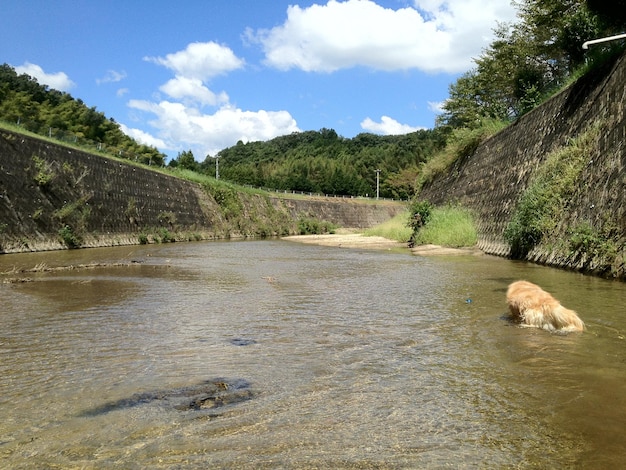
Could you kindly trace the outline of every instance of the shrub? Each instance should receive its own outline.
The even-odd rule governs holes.
[[[68,248],[72,249],[81,247],[82,242],[82,238],[78,234],[74,233],[73,229],[68,225],[64,225],[61,229],[59,229],[58,235],[61,240]]]
[[[416,200],[411,203],[409,210],[409,216],[408,227],[412,228],[414,232],[418,231],[421,227],[427,224],[430,219],[432,210],[432,205],[427,201],[422,201]]]
[[[34,179],[38,186],[44,188],[48,187],[55,177],[56,175],[53,169],[53,165],[45,160],[37,156],[33,156],[32,159],[34,163],[36,172]]]
[[[309,217],[302,216],[298,221],[298,231],[300,235],[313,234],[317,234],[334,233],[336,229],[335,225],[329,222]]]

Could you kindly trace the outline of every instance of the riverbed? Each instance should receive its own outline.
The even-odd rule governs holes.
[[[0,256],[0,358],[0,468],[619,468],[626,453],[625,284],[486,255],[414,256],[409,251],[329,247],[273,240],[193,243],[107,248]],[[560,335],[511,325],[506,319],[505,290],[517,278],[532,281],[554,294],[565,306],[576,310],[588,326],[583,334]]]

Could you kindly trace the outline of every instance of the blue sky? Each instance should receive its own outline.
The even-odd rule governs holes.
[[[433,126],[438,107],[448,96],[448,86],[474,65],[472,59],[491,43],[497,23],[514,21],[516,12],[508,0],[225,0],[140,0],[0,0],[0,63],[6,63],[56,89],[66,91],[117,121],[127,134],[173,157],[182,150],[192,150],[198,161],[240,141],[266,140],[292,132],[332,128],[347,139],[365,131],[380,134],[401,134]]]

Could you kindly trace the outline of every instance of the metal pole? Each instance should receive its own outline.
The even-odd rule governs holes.
[[[215,158],[216,164],[216,179],[219,179],[219,157],[217,157]]]
[[[586,50],[590,45],[611,41],[626,38],[626,34],[621,34],[613,36],[592,40],[583,43],[582,48]]]
[[[376,198],[378,201],[379,197],[379,176],[381,171],[380,169],[376,169]]]

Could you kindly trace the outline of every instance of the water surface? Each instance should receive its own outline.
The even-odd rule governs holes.
[[[617,468],[626,452],[625,284],[487,256],[421,258],[405,253],[321,247],[281,241],[247,241],[174,244],[0,256],[0,272],[32,267],[139,261],[125,266],[5,275],[3,280],[29,277],[32,282],[0,283],[0,468],[515,468]],[[506,311],[504,297],[507,284],[518,279],[533,280],[579,313],[589,328],[584,334],[559,335],[513,326],[502,318]],[[202,391],[206,406],[182,407],[207,381],[222,391]]]

